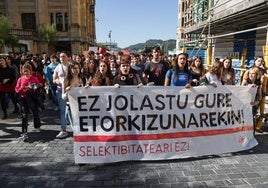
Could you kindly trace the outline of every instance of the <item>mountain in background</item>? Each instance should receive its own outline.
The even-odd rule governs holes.
[[[152,39],[148,40],[144,43],[140,43],[133,45],[131,45],[123,49],[127,49],[131,51],[132,52],[139,52],[139,53],[143,52],[147,53],[147,51],[150,51],[153,47],[158,46],[160,46],[164,52],[165,53],[167,53],[169,51],[173,51],[176,47],[176,40],[172,39],[167,40],[165,41],[158,39]]]

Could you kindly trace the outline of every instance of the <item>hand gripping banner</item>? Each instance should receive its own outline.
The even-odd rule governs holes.
[[[256,92],[256,88],[245,86],[222,86],[215,88],[208,86],[193,87],[189,89],[182,87],[146,86],[139,88],[132,86],[128,86],[117,88],[110,86],[104,87],[74,88],[69,92],[68,97],[73,119],[74,158],[76,163],[109,163],[121,161],[138,160],[162,160],[194,157],[240,151],[250,149],[258,144],[253,135],[254,128],[253,123],[252,107],[249,102],[254,101]]]

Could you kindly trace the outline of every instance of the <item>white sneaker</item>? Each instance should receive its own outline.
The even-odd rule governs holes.
[[[42,129],[39,127],[40,128],[35,128],[36,133],[37,132],[41,132]]]
[[[65,131],[61,131],[56,137],[57,138],[66,138],[68,135],[69,134]]]
[[[24,140],[27,139],[28,139],[28,134],[26,133],[22,133],[19,138]]]

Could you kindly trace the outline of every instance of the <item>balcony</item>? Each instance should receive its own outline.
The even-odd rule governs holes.
[[[32,30],[15,29],[12,29],[10,33],[12,35],[17,36],[19,40],[36,40],[38,39],[37,32]]]

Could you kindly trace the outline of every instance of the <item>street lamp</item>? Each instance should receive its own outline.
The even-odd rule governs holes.
[[[109,33],[108,38],[109,36],[110,42],[110,52],[111,50],[111,34],[112,30],[110,30]]]

